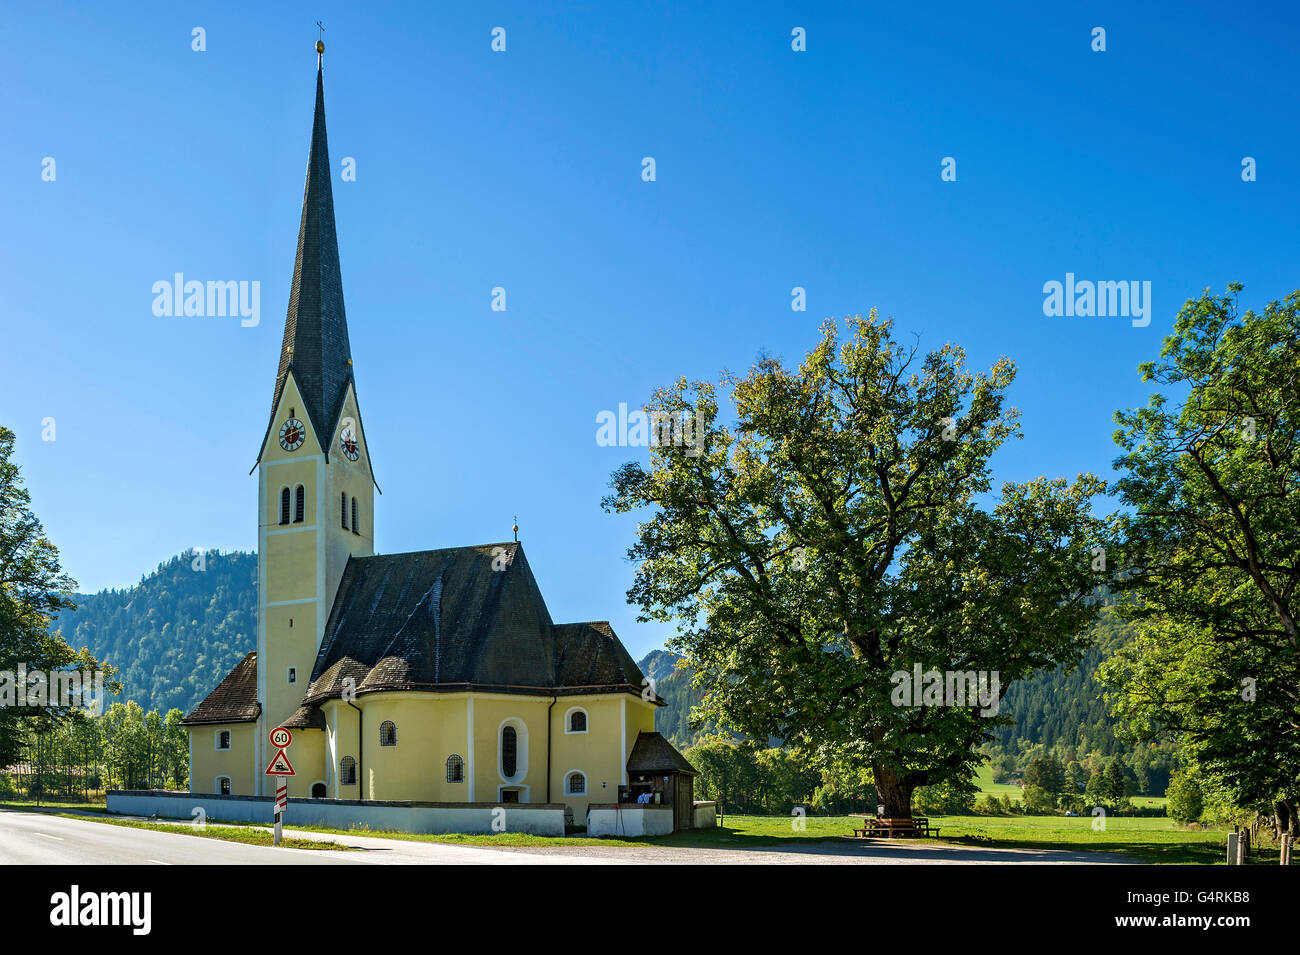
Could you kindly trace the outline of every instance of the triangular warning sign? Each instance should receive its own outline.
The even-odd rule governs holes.
[[[267,768],[264,774],[270,776],[295,776],[296,774],[284,750],[277,750],[276,754]]]

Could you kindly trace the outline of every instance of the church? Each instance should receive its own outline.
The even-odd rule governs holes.
[[[275,753],[267,734],[280,725],[291,731],[289,795],[298,799],[478,806],[531,803],[565,807],[565,818],[580,827],[592,808],[651,802],[673,806],[673,829],[691,826],[693,768],[653,727],[659,699],[607,622],[554,623],[518,540],[401,554],[375,554],[376,483],[358,396],[344,306],[327,143],[321,53],[318,42],[314,117],[291,290],[268,422],[254,469],[258,476],[257,649],[242,659],[183,721],[190,738],[190,794],[269,797],[274,781],[263,774]]]

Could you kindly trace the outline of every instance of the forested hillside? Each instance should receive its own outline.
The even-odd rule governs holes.
[[[1094,646],[1082,656],[1079,666],[1068,672],[1061,668],[1030,680],[1012,684],[1004,693],[1002,711],[1016,719],[1015,724],[997,731],[997,744],[1013,754],[1027,744],[1042,744],[1049,749],[1060,747],[1112,757],[1128,748],[1114,739],[1114,721],[1103,698],[1103,688],[1096,679],[1098,666],[1118,648],[1133,638],[1130,628],[1107,613],[1094,626]]]
[[[162,714],[174,706],[188,713],[256,643],[256,554],[240,552],[220,553],[211,550],[199,558],[191,552],[170,559],[131,588],[75,596],[77,609],[61,613],[54,624],[72,647],[87,646],[96,658],[117,667],[124,687],[119,700],[134,700],[145,710],[157,709]]]

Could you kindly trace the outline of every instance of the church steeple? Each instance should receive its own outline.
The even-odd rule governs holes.
[[[275,424],[274,417],[290,371],[301,395],[308,422],[325,444],[337,426],[343,403],[353,376],[333,207],[323,90],[323,73],[318,56],[315,110],[294,270],[267,437]]]

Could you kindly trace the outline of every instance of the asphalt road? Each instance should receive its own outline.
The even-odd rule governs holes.
[[[333,836],[285,830],[286,836],[322,839],[360,847],[362,851],[307,850],[246,845],[222,840],[146,830],[67,818],[39,812],[0,811],[0,864],[37,865],[251,865],[430,864],[580,864],[603,861],[578,858],[531,856],[475,847],[365,837]]]
[[[37,865],[360,865],[737,864],[876,864],[991,864],[1028,863],[1065,864],[1132,863],[1131,859],[1111,854],[1070,851],[966,847],[931,843],[850,841],[805,843],[794,839],[788,847],[755,849],[697,849],[668,846],[622,847],[613,846],[500,849],[349,835],[331,835],[285,829],[285,836],[339,842],[359,851],[309,850],[257,846],[66,818],[46,813],[0,809],[0,864]]]

